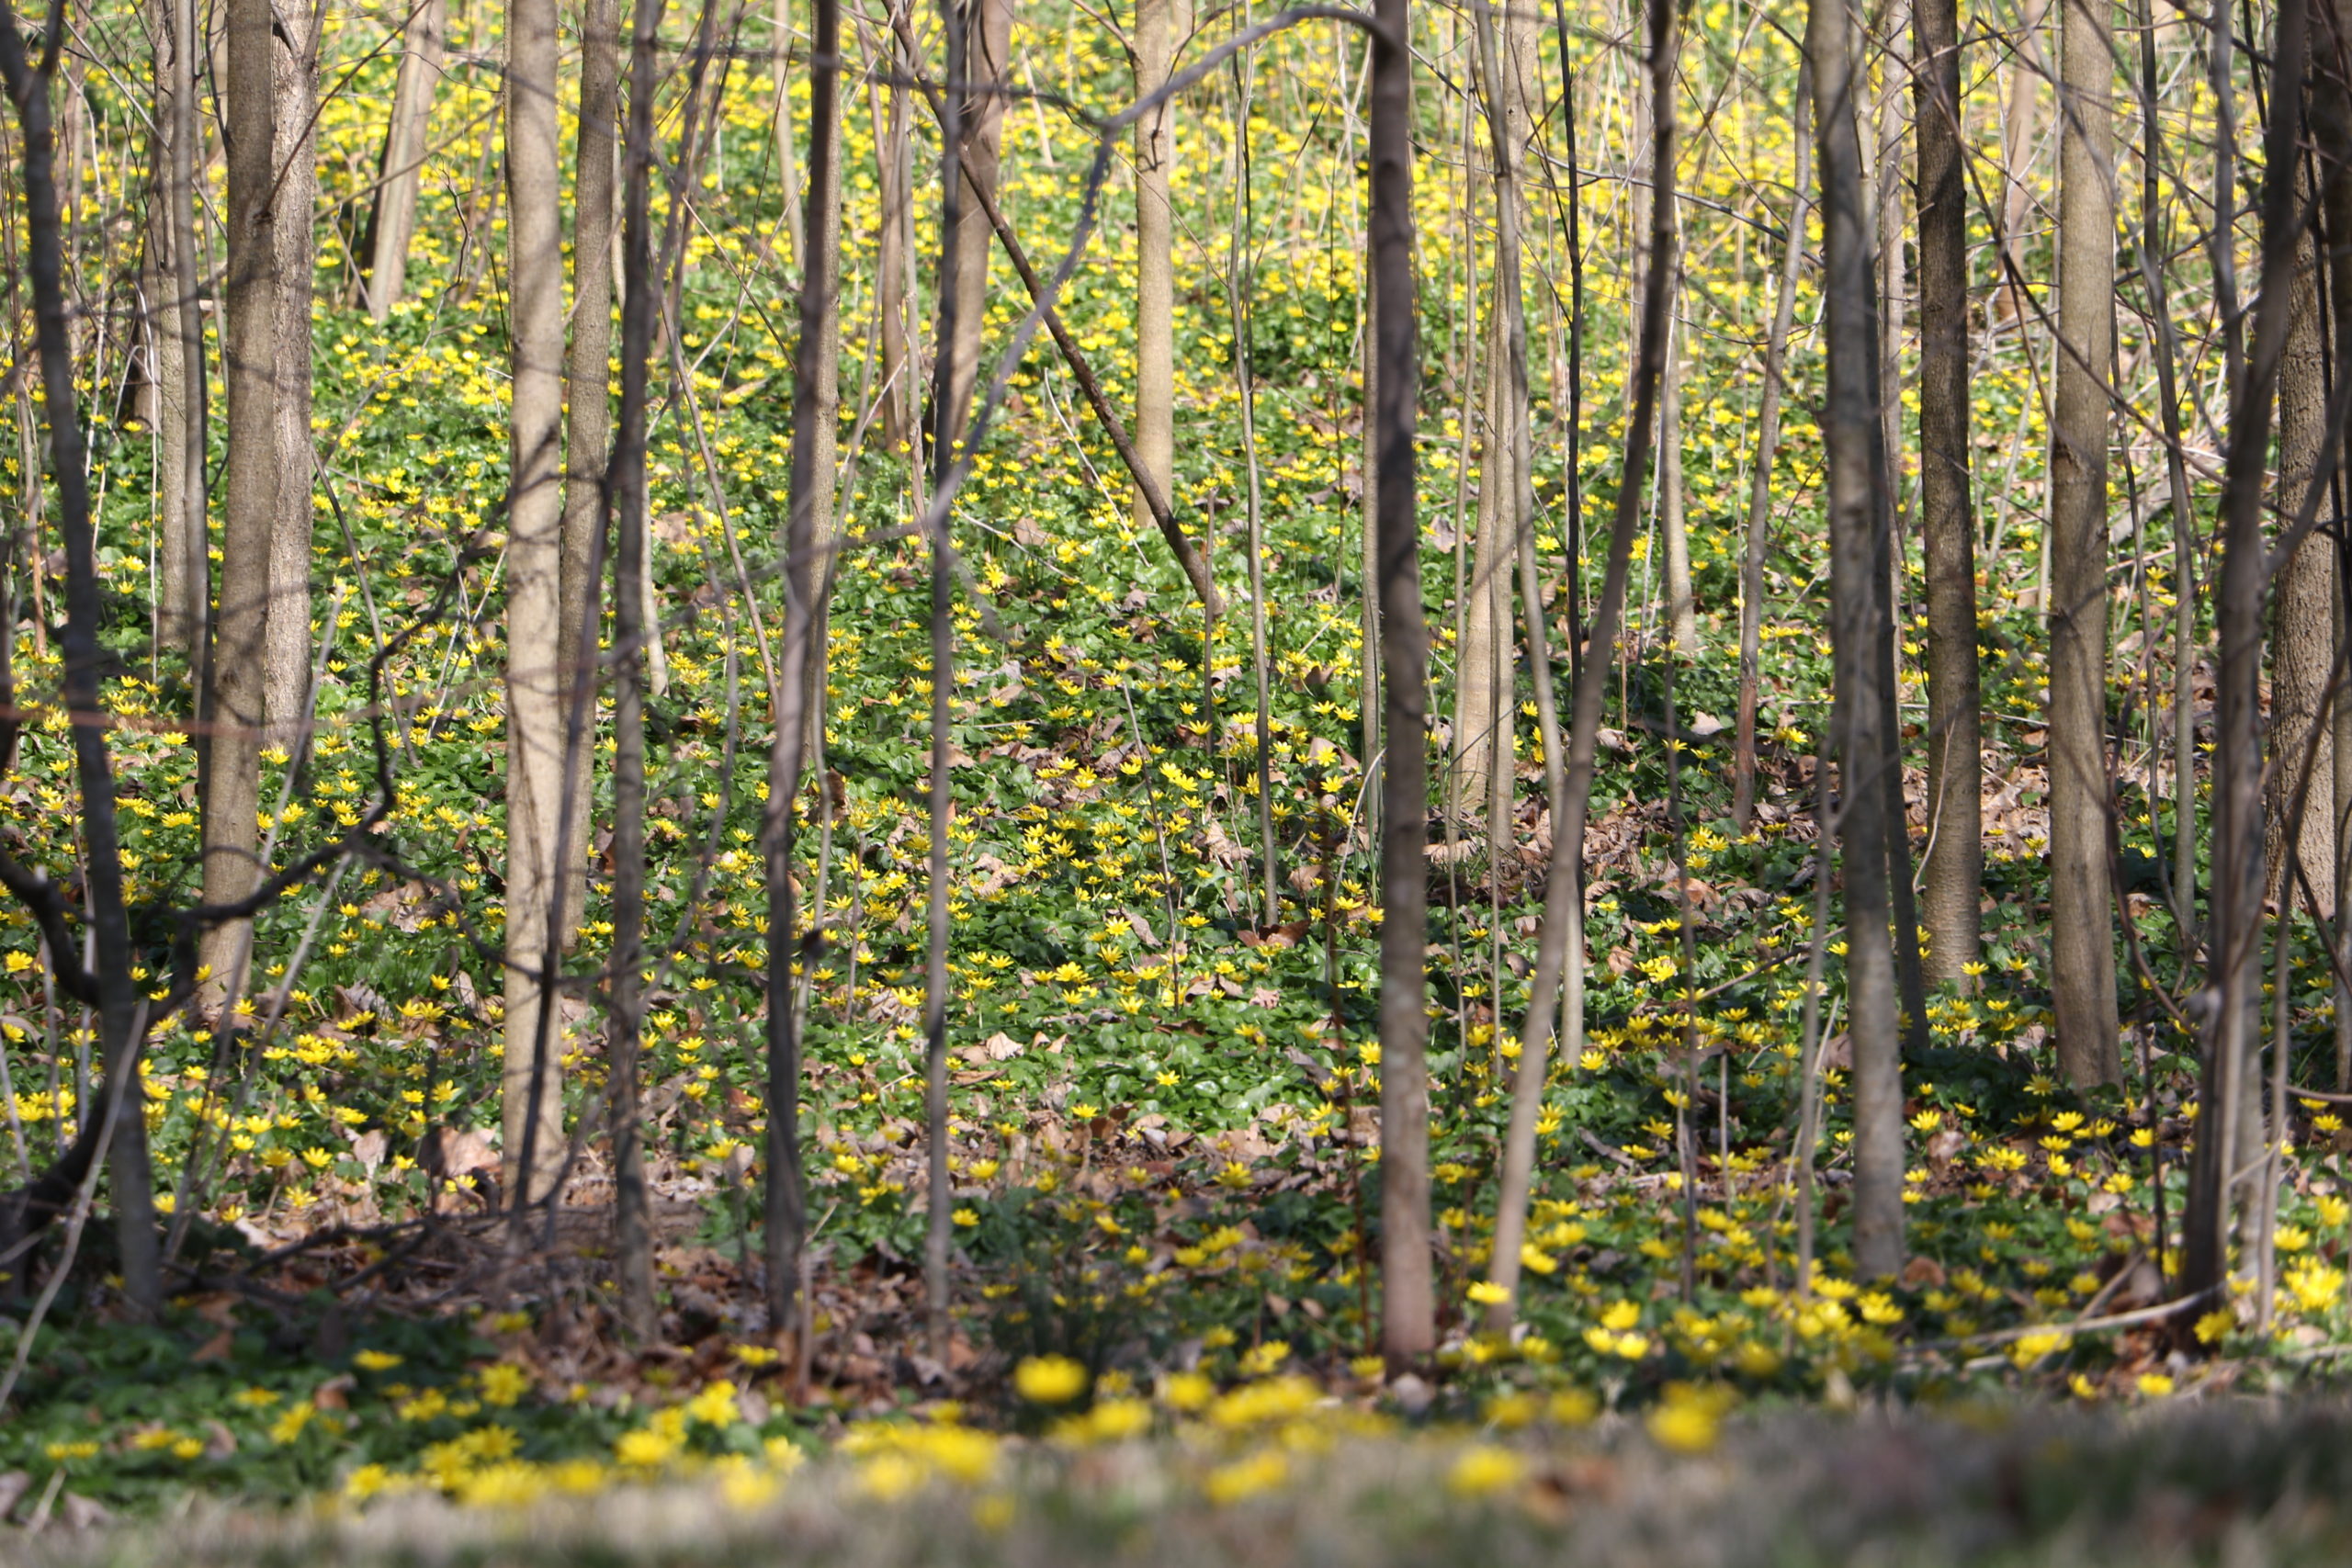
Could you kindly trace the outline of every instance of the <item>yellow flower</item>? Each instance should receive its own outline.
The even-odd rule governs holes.
[[[483,1369],[479,1379],[482,1400],[495,1406],[510,1406],[517,1402],[529,1386],[529,1375],[522,1367],[502,1362]]]
[[[1503,1285],[1492,1280],[1480,1280],[1470,1285],[1467,1290],[1467,1295],[1472,1302],[1487,1305],[1499,1304],[1510,1301],[1510,1293]]]
[[[665,1462],[679,1446],[675,1439],[659,1431],[649,1429],[639,1429],[623,1434],[615,1444],[615,1457],[621,1465],[635,1469],[656,1468]]]
[[[1224,1506],[1280,1485],[1288,1476],[1288,1461],[1280,1450],[1266,1450],[1239,1461],[1212,1470],[1203,1486],[1210,1502]]]
[[[358,1351],[353,1358],[354,1365],[363,1371],[374,1372],[391,1370],[401,1364],[403,1359],[400,1355],[370,1348]]]
[[[2170,1376],[2155,1373],[2143,1373],[2136,1379],[2136,1386],[2140,1393],[2148,1398],[2161,1398],[2171,1394],[2175,1389],[2175,1382]]]
[[[1465,1450],[1456,1460],[1448,1476],[1448,1487],[1458,1495],[1481,1498],[1516,1485],[1526,1472],[1522,1457],[1507,1449],[1481,1444]]]
[[[1713,1446],[1722,1421],[1722,1400],[1684,1384],[1672,1384],[1665,1390],[1665,1401],[1649,1414],[1649,1432],[1661,1448],[1669,1448],[1677,1453],[1703,1453]]]
[[[1084,1366],[1066,1357],[1050,1355],[1024,1359],[1015,1369],[1015,1385],[1023,1399],[1037,1404],[1057,1404],[1069,1403],[1085,1391],[1089,1379]]]
[[[701,1424],[722,1427],[734,1424],[739,1418],[736,1385],[729,1380],[719,1380],[711,1383],[686,1403],[685,1411],[690,1419]]]
[[[1215,1385],[1210,1378],[1202,1373],[1180,1371],[1162,1375],[1159,1390],[1159,1398],[1174,1409],[1184,1412],[1196,1412],[1205,1407],[1215,1396]]]

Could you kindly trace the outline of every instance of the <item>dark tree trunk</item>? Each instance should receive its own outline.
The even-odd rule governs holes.
[[[1377,524],[1385,758],[1382,806],[1381,1072],[1383,1351],[1392,1367],[1420,1361],[1435,1346],[1428,1156],[1427,1016],[1425,1009],[1428,647],[1419,577],[1415,435],[1419,374],[1413,276],[1410,0],[1375,0],[1369,102],[1370,222],[1376,365],[1372,449]]]
[[[1840,775],[1838,821],[1849,947],[1847,964],[1854,1101],[1854,1258],[1860,1274],[1878,1278],[1900,1269],[1904,1249],[1900,1050],[1888,881],[1887,794],[1881,773],[1894,758],[1885,732],[1889,596],[1877,395],[1874,270],[1868,240],[1847,11],[1839,0],[1811,0],[1805,41],[1815,85],[1825,244],[1825,310],[1827,331],[1827,391],[1821,425],[1827,473],[1835,677],[1834,732]]]
[[[1928,970],[1939,980],[1959,980],[1978,953],[1981,874],[1980,706],[1969,439],[1969,321],[1966,194],[1961,141],[1960,45],[1956,0],[1914,0],[1918,191],[1920,514],[1927,569],[1928,694],[1926,875],[1922,913],[1929,938]]]

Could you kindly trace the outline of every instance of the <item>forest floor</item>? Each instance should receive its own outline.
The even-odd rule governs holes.
[[[90,1509],[0,1538],[0,1562],[28,1568],[391,1568],[419,1562],[519,1568],[589,1563],[655,1568],[820,1563],[847,1568],[1055,1568],[1080,1562],[1150,1568],[1587,1564],[1604,1568],[1798,1568],[1861,1562],[1887,1568],[2170,1568],[2207,1562],[2279,1567],[2341,1563],[2352,1537],[2352,1416],[2339,1405],[2289,1412],[2242,1402],[2132,1413],[1983,1404],[1932,1414],[1885,1408],[1738,1416],[1706,1433],[1653,1415],[1648,1436],[1622,1416],[1566,1428],[1539,1416],[1481,1433],[1435,1430],[1311,1395],[1162,1435],[1054,1433],[1010,1439],[940,1420],[876,1430],[842,1454],[798,1466],[718,1465],[714,1474],[616,1488],[597,1483],[465,1504],[413,1493],[368,1507],[260,1512],[191,1499],[154,1520],[115,1525]]]
[[[121,1561],[1068,1561],[1080,1546],[1143,1562],[1725,1562],[1833,1559],[1875,1541],[1883,1562],[2318,1559],[2346,1539],[2344,1418],[2325,1404],[2347,1342],[2352,1132],[2329,1102],[2289,1093],[2280,1122],[2275,1277],[2161,1322],[2197,1123],[2188,998],[2203,980],[2165,881],[2175,810],[2154,716],[2173,687],[2143,630],[2118,638],[2113,689],[2128,1032],[2122,1084],[2077,1093],[2049,1042],[2038,526],[2009,492],[2037,477],[2043,431],[2030,376],[2006,359],[1978,381],[2012,480],[1986,503],[1984,952],[1928,1000],[1928,1047],[1905,1060],[1907,1265],[1897,1279],[1856,1277],[1847,1231],[1845,985],[1835,887],[1825,889],[1815,805],[1829,689],[1815,441],[1793,420],[1774,479],[1758,814],[1731,818],[1739,549],[1758,376],[1731,355],[1753,333],[1695,334],[1686,467],[1700,617],[1695,655],[1662,637],[1647,544],[1584,848],[1590,967],[1583,1046],[1547,1067],[1518,1329],[1478,1331],[1501,1134],[1553,831],[1529,716],[1518,722],[1508,822],[1440,795],[1428,887],[1439,1348],[1409,1381],[1377,1357],[1377,953],[1374,856],[1363,820],[1357,254],[1333,216],[1352,155],[1304,111],[1262,134],[1294,162],[1295,209],[1267,219],[1258,312],[1247,330],[1262,380],[1245,459],[1215,256],[1182,258],[1180,500],[1238,610],[1207,634],[1104,446],[1069,421],[1067,377],[1035,357],[956,514],[972,585],[958,591],[956,670],[935,670],[926,625],[930,562],[901,532],[912,460],[878,437],[844,457],[848,537],[832,615],[821,778],[799,840],[808,905],[820,913],[802,1090],[814,1247],[803,1325],[770,1327],[760,1277],[764,663],[787,468],[790,313],[772,254],[764,82],[738,74],[681,292],[694,371],[653,434],[655,562],[665,623],[652,730],[647,1123],[663,1236],[648,1339],[622,1335],[612,1306],[597,978],[612,931],[600,829],[560,1055],[573,1172],[552,1229],[514,1234],[495,1213],[505,752],[499,548],[507,439],[497,268],[455,236],[490,231],[468,141],[428,179],[415,298],[379,327],[322,258],[315,394],[324,457],[314,569],[323,675],[307,750],[268,753],[264,786],[281,861],[327,841],[385,795],[382,837],[405,870],[351,866],[258,922],[257,1035],[174,1018],[144,1066],[177,1293],[160,1321],[138,1322],[116,1296],[104,1221],[62,1227],[37,1264],[62,1282],[43,1315],[0,1314],[0,1557],[112,1518]],[[98,432],[125,863],[159,973],[167,923],[193,896],[196,765],[185,669],[152,650],[152,443],[135,425]],[[943,1338],[925,1323],[922,986],[929,688],[952,680],[952,1314]],[[44,982],[36,932],[0,914],[1,1158],[28,1167],[90,1101],[85,1032]],[[1466,492],[1476,477],[1463,355],[1429,328],[1424,569],[1441,679],[1435,755],[1451,739]],[[1543,558],[1590,601],[1559,510],[1571,493],[1588,541],[1612,502],[1621,456],[1614,393],[1595,395],[1573,476],[1565,406],[1546,404],[1538,464]],[[76,824],[69,725],[53,710],[27,731],[0,828],[70,883]],[[2285,987],[2290,1089],[2335,1085],[2329,965],[2299,915],[2265,958]],[[1725,105],[1721,160],[1694,183],[1710,202],[1747,203],[1787,172],[1771,106]],[[327,197],[356,202],[380,132],[386,61],[320,120]],[[1825,1105],[1816,1273],[1803,1293],[1793,1176],[1804,1041],[1819,1043]],[[1115,224],[1066,302],[1115,366],[1130,353],[1129,243]],[[1270,693],[1261,732],[1242,565],[1261,491]],[[1623,385],[1621,303],[1596,285],[1587,377]],[[1425,194],[1425,264],[1437,312],[1460,257],[1442,193]],[[1108,103],[1125,70],[1106,46],[1055,38],[1064,69]],[[1040,176],[1013,193],[1016,219],[1044,235],[1068,222],[1071,191]],[[2117,613],[2152,619],[2169,599],[2157,554],[2119,580]],[[1329,85],[1329,50],[1270,44],[1261,70]],[[486,117],[496,84],[454,71],[437,115]],[[46,630],[19,641],[28,691],[55,681]],[[1187,119],[1191,167],[1218,167],[1216,127]],[[874,230],[873,193],[856,185],[844,231]],[[988,320],[1001,342],[1019,302],[1001,289]],[[1919,697],[1917,647],[1903,649],[1906,704]]]

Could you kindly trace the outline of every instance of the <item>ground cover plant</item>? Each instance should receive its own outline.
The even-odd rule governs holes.
[[[0,7],[17,440],[0,589],[0,1517],[43,1532],[198,1501],[339,1511],[534,1507],[611,1493],[844,1508],[855,1497],[1062,1521],[1008,1557],[1339,1486],[1546,1550],[1583,1466],[1629,1467],[1659,1496],[1823,1433],[1796,1408],[2231,1404],[2253,1472],[2279,1450],[2249,1397],[2316,1398],[2345,1341],[2351,960],[2335,922],[2351,882],[2334,325],[2352,296],[2336,14],[1845,7]],[[2194,1429],[2159,1410],[2113,1426],[2007,1407],[2127,1468]],[[2253,1504],[2299,1551],[2325,1488],[2280,1470]],[[1964,1418],[1916,1427],[1961,1466],[2027,1463]],[[2075,1514],[1960,1553],[2071,1551]]]

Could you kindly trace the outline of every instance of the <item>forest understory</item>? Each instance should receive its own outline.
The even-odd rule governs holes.
[[[0,3],[12,453],[0,479],[0,1559],[192,1562],[2325,1562],[2342,1551],[2340,1372],[2352,1314],[2352,756],[2341,494],[2352,288],[2352,69],[2330,0],[2246,12],[2007,0],[1230,9],[1029,1],[357,5],[75,0],[22,17]]]

